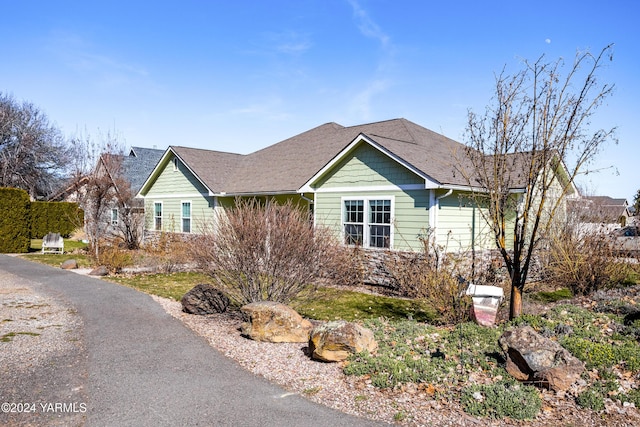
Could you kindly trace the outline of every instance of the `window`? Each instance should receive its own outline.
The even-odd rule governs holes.
[[[155,202],[154,205],[154,228],[157,232],[162,230],[162,219],[163,209],[162,202]]]
[[[363,245],[364,215],[364,200],[345,200],[344,205],[345,211],[344,224],[345,244],[352,245]]]
[[[391,214],[391,200],[369,200],[369,247],[390,248]]]
[[[173,171],[178,171],[179,169],[178,165],[178,161],[177,157],[174,157],[172,162],[173,164]]]
[[[113,226],[117,226],[118,224],[118,210],[117,208],[113,208],[112,210],[111,208],[111,225]]]
[[[343,228],[346,245],[360,245],[365,247],[384,248],[390,248],[391,244],[392,200],[388,198],[384,199],[352,199],[344,200]]]
[[[182,232],[186,233],[190,233],[191,231],[191,202],[182,202]]]

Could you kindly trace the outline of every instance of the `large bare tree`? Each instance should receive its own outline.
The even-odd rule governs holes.
[[[85,222],[84,226],[94,257],[99,260],[101,247],[112,238],[112,224],[110,212],[113,207],[119,207],[120,199],[119,188],[128,189],[127,182],[121,177],[124,148],[119,138],[109,131],[108,133],[96,139],[87,133],[73,138],[73,172],[70,186],[75,187],[79,205],[84,211]]]
[[[0,92],[0,187],[14,187],[26,190],[33,199],[43,198],[50,195],[65,173],[68,162],[68,148],[65,138],[57,127],[51,123],[45,114],[31,102],[18,102],[13,97]]]
[[[567,72],[563,74],[565,63],[562,59],[548,63],[543,56],[532,63],[525,60],[523,69],[509,76],[504,70],[496,77],[495,96],[482,116],[469,111],[466,133],[467,151],[458,161],[459,169],[466,177],[473,191],[472,196],[493,232],[496,245],[503,259],[511,280],[510,319],[522,315],[522,293],[530,271],[536,249],[552,230],[554,219],[565,209],[565,197],[574,192],[576,179],[588,166],[607,141],[615,140],[615,128],[594,130],[592,120],[597,109],[612,93],[614,85],[599,82],[599,74],[607,59],[612,60],[612,44],[595,55],[587,51],[577,53]]]

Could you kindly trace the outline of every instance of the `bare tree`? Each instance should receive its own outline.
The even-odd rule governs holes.
[[[71,186],[77,188],[78,202],[85,213],[85,231],[95,258],[99,259],[101,246],[111,237],[111,222],[110,211],[114,206],[118,206],[118,187],[126,188],[126,184],[121,177],[122,162],[124,149],[119,139],[113,133],[109,132],[97,140],[86,134],[73,139],[74,160]]]
[[[612,59],[612,45],[608,45],[597,56],[587,52],[578,52],[566,75],[562,75],[563,59],[547,63],[542,56],[533,63],[525,62],[522,70],[512,75],[506,75],[505,70],[497,76],[495,98],[482,116],[469,112],[466,133],[468,145],[465,155],[458,162],[459,170],[468,180],[474,200],[493,232],[497,248],[502,256],[511,280],[510,318],[518,317],[522,312],[522,294],[533,260],[534,251],[552,230],[553,220],[565,209],[565,197],[575,191],[574,181],[608,140],[614,140],[615,128],[593,130],[591,120],[598,107],[612,94],[613,85],[601,83],[597,77],[605,59]]]
[[[65,172],[68,161],[68,147],[64,137],[57,127],[50,123],[46,115],[33,104],[28,102],[19,103],[13,97],[0,93],[0,186],[20,188],[26,190],[33,199],[43,198],[50,194]]]
[[[131,183],[123,176],[121,166],[111,174],[114,183],[115,197],[115,204],[118,216],[117,221],[112,230],[113,237],[118,240],[128,249],[139,249],[142,238],[141,232],[143,228],[144,218],[144,207],[140,200],[135,199],[136,194],[131,188]]]

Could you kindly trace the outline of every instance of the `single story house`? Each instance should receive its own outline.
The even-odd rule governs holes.
[[[327,123],[250,154],[245,155],[177,146],[170,146],[140,189],[138,196],[144,198],[147,233],[160,232],[197,233],[204,222],[215,221],[216,213],[233,204],[236,197],[256,197],[281,200],[289,199],[309,207],[315,223],[332,227],[345,243],[370,248],[387,248],[401,250],[418,250],[422,248],[421,238],[429,232],[434,233],[436,243],[449,251],[494,248],[494,236],[469,197],[469,183],[456,167],[456,157],[466,149],[465,145],[404,119],[394,119],[386,121],[347,127],[334,123]]]
[[[101,155],[93,169],[93,173],[110,178],[112,186],[117,187],[114,177],[116,175],[118,181],[122,180],[127,186],[125,198],[130,194],[136,195],[165,152],[165,150],[136,147],[132,147],[126,155],[113,155],[105,154]],[[51,201],[63,201],[79,203],[82,209],[92,202],[87,195],[86,187],[90,177],[85,175],[80,179],[73,180],[50,198]],[[118,203],[113,199],[119,196],[115,195],[108,202],[99,220],[106,234],[116,235],[120,232],[118,226],[124,213],[119,211]],[[142,200],[134,199],[131,208],[132,215],[144,215],[144,206]],[[106,156],[111,156],[115,161],[105,162]],[[139,234],[141,237],[143,230],[139,230]],[[118,169],[113,171],[109,167]],[[142,223],[142,221],[135,221],[135,223]]]
[[[579,199],[571,200],[569,204],[569,208],[575,217],[582,230],[586,232],[599,232],[608,233],[614,230],[632,223],[633,216],[630,211],[630,207],[626,199],[622,198],[614,198],[607,196],[586,196]]]

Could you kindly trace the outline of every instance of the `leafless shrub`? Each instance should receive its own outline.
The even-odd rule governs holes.
[[[158,270],[163,273],[171,273],[179,270],[184,265],[189,263],[191,251],[189,243],[184,240],[180,235],[174,233],[162,232],[157,240],[144,246],[145,259],[145,263]]]
[[[360,286],[364,283],[365,271],[365,258],[362,248],[357,246],[351,247],[335,244],[329,246],[329,255],[325,261],[323,271],[323,277],[331,281],[331,283],[339,286],[352,287]]]
[[[111,273],[120,273],[124,268],[133,265],[133,260],[131,252],[113,245],[103,245],[99,251],[99,258],[96,260],[98,264],[104,266]]]
[[[466,288],[461,279],[463,271],[468,267],[468,263],[463,262],[465,257],[447,253],[443,249],[434,245],[430,233],[421,239],[423,246],[422,252],[392,254],[385,263],[385,268],[392,278],[394,286],[402,296],[424,300],[433,306],[438,312],[443,323],[458,323],[469,319],[469,303],[468,298],[463,298],[460,293]]]
[[[307,212],[291,203],[279,205],[274,202],[263,205],[255,199],[237,199],[235,207],[226,210],[224,214],[216,216],[214,223],[204,228],[204,233],[193,241],[190,252],[200,268],[211,276],[216,286],[235,303],[243,305],[248,303],[267,300],[288,303],[306,286],[322,275],[324,267],[332,255],[337,241],[327,229],[320,227],[314,228],[309,220]]]
[[[555,287],[568,287],[575,295],[587,295],[595,291],[625,282],[631,271],[631,266],[616,258],[609,237],[603,233],[591,232],[580,232],[578,228],[572,225],[568,225],[551,240],[546,270],[546,281]]]

